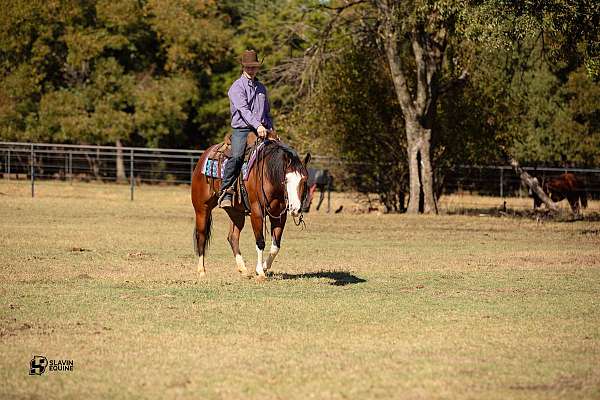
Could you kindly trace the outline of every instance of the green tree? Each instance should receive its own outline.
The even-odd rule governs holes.
[[[420,1],[409,3],[390,0],[332,2],[323,7],[331,11],[330,21],[323,30],[318,63],[333,60],[341,42],[336,39],[336,32],[371,35],[379,43],[405,124],[397,133],[406,136],[407,153],[410,175],[410,198],[408,212],[436,212],[434,174],[450,162],[470,158],[458,155],[462,147],[468,155],[490,159],[508,149],[515,149],[520,138],[528,136],[514,127],[524,128],[527,122],[519,117],[534,102],[527,99],[524,87],[534,88],[534,74],[541,85],[541,71],[532,57],[540,58],[544,63],[553,65],[552,72],[560,82],[585,61],[588,72],[596,57],[598,6],[584,1],[573,4],[559,0],[551,2],[532,1],[524,2],[490,1],[480,2],[450,1]],[[568,121],[568,113],[553,113],[547,103],[542,111],[558,121]],[[540,89],[530,91],[541,107],[548,96]],[[469,74],[475,80],[465,87],[464,83]],[[500,61],[500,65],[489,67],[486,63]],[[521,85],[518,81],[524,79],[533,84]],[[456,105],[471,107],[466,111],[458,109]],[[542,135],[538,129],[532,137]],[[457,97],[444,98],[452,93]],[[565,99],[551,100],[560,103]],[[539,72],[531,75],[537,67]]]
[[[480,109],[488,126],[496,132],[497,142],[509,156],[527,163],[562,165],[592,165],[597,147],[593,144],[598,133],[598,84],[595,80],[597,76],[591,66],[597,56],[593,50],[598,44],[598,31],[592,26],[600,18],[599,5],[583,2],[541,2],[507,3],[502,7],[491,9],[495,2],[489,2],[486,7],[479,8],[465,34],[471,39],[472,59],[479,60],[478,66],[472,69],[471,84],[480,94]]]
[[[366,193],[377,193],[388,211],[400,211],[404,209],[404,195],[407,191],[406,144],[404,137],[397,134],[404,124],[401,114],[395,112],[398,106],[393,89],[389,86],[385,66],[380,63],[364,61],[377,58],[377,46],[371,42],[362,42],[350,36],[345,36],[348,42],[337,55],[336,62],[326,63],[318,84],[311,95],[303,101],[292,119],[298,127],[295,131],[295,139],[304,138],[303,147],[318,154],[345,158],[344,169],[333,171],[338,179],[342,178],[347,187]]]
[[[124,144],[169,145],[181,147],[197,144],[205,145],[214,138],[216,130],[226,124],[226,107],[214,107],[216,102],[221,106],[225,91],[216,89],[222,82],[221,72],[231,70],[231,31],[228,16],[220,11],[217,2],[209,0],[144,1],[126,0],[115,2],[104,0],[82,2],[73,0],[39,1],[16,0],[8,3],[0,18],[0,137],[7,139],[78,143],[115,144],[119,147]],[[125,177],[122,161],[117,164],[118,177]]]

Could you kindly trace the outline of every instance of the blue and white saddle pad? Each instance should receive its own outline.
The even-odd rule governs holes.
[[[218,160],[208,159],[205,162],[203,170],[203,174],[208,177],[219,179],[223,179],[223,176],[225,168],[229,159],[227,158],[223,160],[222,165],[219,172]],[[248,174],[248,162],[244,162],[242,166],[242,173],[245,178]]]

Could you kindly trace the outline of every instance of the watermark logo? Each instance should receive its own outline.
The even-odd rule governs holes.
[[[43,375],[46,371],[53,372],[72,372],[74,368],[74,360],[58,360],[52,359],[48,360],[45,356],[35,356],[31,359],[30,364],[29,375]]]
[[[29,376],[30,375],[42,375],[45,371],[48,364],[48,361],[46,357],[42,356],[35,356],[31,359],[30,364]]]

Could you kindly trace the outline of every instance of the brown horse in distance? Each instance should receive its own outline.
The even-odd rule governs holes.
[[[266,141],[249,172],[245,186],[247,190],[250,207],[250,218],[256,242],[257,256],[256,272],[259,279],[264,279],[266,271],[270,268],[281,246],[281,240],[288,212],[294,217],[301,216],[301,206],[307,191],[306,184],[308,177],[306,166],[311,158],[309,153],[302,162],[295,151],[278,141]],[[194,233],[194,247],[199,258],[197,269],[202,278],[206,273],[204,256],[210,237],[212,218],[212,211],[217,205],[217,197],[220,190],[221,180],[216,178],[208,177],[204,174],[203,167],[207,158],[212,156],[219,145],[215,145],[206,150],[196,165],[192,178],[191,193],[192,203],[195,209],[196,221]],[[239,238],[245,223],[245,209],[238,195],[233,208],[225,209],[231,221],[228,238],[239,272],[245,275],[249,275],[239,248]],[[263,228],[266,216],[269,216],[272,244],[266,260],[262,259],[265,243]]]
[[[557,202],[567,199],[574,214],[578,215],[582,208],[587,208],[587,192],[584,183],[572,173],[565,173],[557,177],[542,180],[542,190],[550,197],[552,201]],[[542,200],[533,191],[534,205],[534,209],[541,206]]]

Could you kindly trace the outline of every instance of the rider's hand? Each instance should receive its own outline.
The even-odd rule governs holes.
[[[267,129],[262,125],[260,125],[257,129],[257,133],[260,138],[265,138],[267,135]]]

